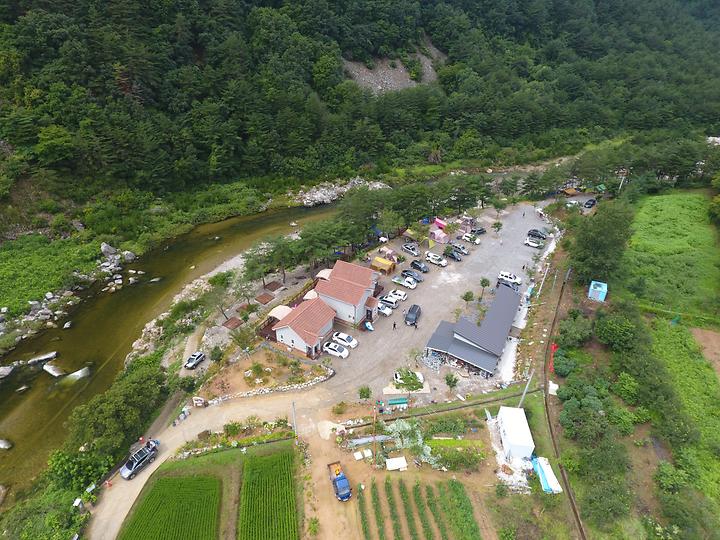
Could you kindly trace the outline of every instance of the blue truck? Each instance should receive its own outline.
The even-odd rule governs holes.
[[[343,502],[347,501],[351,498],[352,492],[349,482],[342,469],[340,461],[328,464],[328,469],[335,494],[338,500]]]

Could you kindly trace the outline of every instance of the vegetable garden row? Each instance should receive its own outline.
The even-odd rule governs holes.
[[[265,457],[253,457],[245,461],[237,534],[239,540],[295,540],[299,539],[296,509],[294,472],[292,449]]]
[[[462,483],[455,480],[439,483],[436,490],[432,485],[425,485],[424,496],[422,487],[418,482],[410,490],[402,479],[395,482],[388,476],[385,481],[384,489],[373,480],[370,489],[372,516],[368,506],[367,497],[363,490],[358,490],[358,505],[363,536],[364,540],[378,539],[383,540],[390,538],[394,540],[481,540],[479,528],[474,518],[472,504]],[[390,516],[383,507],[383,498],[387,501]],[[386,529],[388,518],[392,536],[388,536]],[[419,519],[420,527],[416,518],[416,512]],[[399,492],[399,504],[397,498]]]
[[[184,477],[164,477],[157,480],[140,504],[121,533],[120,540],[175,540],[179,539],[206,540],[215,540],[218,536],[218,519],[221,481],[215,477],[199,476],[186,476]]]

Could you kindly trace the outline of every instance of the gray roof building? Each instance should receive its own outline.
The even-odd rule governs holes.
[[[442,320],[428,342],[426,348],[449,355],[489,373],[494,373],[505,346],[514,319],[520,304],[521,296],[510,288],[501,285],[496,291],[495,299],[486,314],[480,326],[467,319],[461,318],[456,324]]]

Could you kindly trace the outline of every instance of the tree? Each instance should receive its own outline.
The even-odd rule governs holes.
[[[635,323],[629,318],[621,313],[613,313],[598,318],[595,327],[595,334],[600,342],[619,352],[624,351],[631,347],[635,342],[638,336],[638,329]]]
[[[480,301],[482,301],[484,294],[485,289],[490,286],[491,283],[489,279],[485,277],[482,277],[480,281],[481,290],[481,294],[479,300]]]
[[[508,178],[504,178],[500,183],[499,190],[507,197],[511,197],[517,193],[518,189],[518,179],[514,176]]]
[[[502,229],[503,225],[501,222],[497,221],[492,224],[492,228],[495,230],[496,234],[499,234],[500,230]]]
[[[468,304],[474,300],[474,295],[472,291],[467,291],[462,295],[462,299],[466,304],[466,309],[468,305]]]
[[[289,240],[286,236],[280,235],[268,240],[267,245],[268,253],[267,253],[269,265],[278,268],[281,272],[283,284],[286,280],[286,269],[292,266],[295,261],[295,254],[293,248],[295,243]]]
[[[369,400],[372,394],[370,387],[369,389],[369,386],[365,385],[366,386],[361,386],[358,391],[359,397],[359,398],[363,400]]]
[[[574,237],[570,249],[571,266],[582,283],[588,283],[592,280],[607,280],[618,267],[623,251],[631,233],[631,224],[633,216],[633,212],[627,204],[617,201],[611,201],[600,205],[596,213],[580,220],[574,232]]]
[[[392,237],[404,226],[404,220],[400,214],[392,210],[384,210],[380,213],[380,217],[377,224],[378,229],[387,236]]]
[[[460,224],[454,221],[452,222],[447,224],[444,229],[444,232],[448,235],[452,237],[455,233],[457,233],[460,227]]]
[[[265,278],[271,267],[269,245],[262,243],[257,243],[244,253],[243,260],[243,277],[246,281],[251,282],[260,279],[264,289],[266,285]]]
[[[449,389],[454,389],[457,385],[459,381],[458,377],[454,374],[452,373],[448,373],[445,377],[445,382]]]
[[[237,275],[234,282],[232,287],[234,292],[238,297],[243,299],[249,304],[254,296],[255,292],[255,287],[252,282],[253,281],[248,280],[244,273]]]
[[[497,218],[498,217],[499,218],[501,212],[506,208],[507,208],[507,202],[497,198],[494,198],[491,204],[496,211]]]

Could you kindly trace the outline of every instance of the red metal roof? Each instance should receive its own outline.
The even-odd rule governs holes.
[[[370,288],[373,284],[375,280],[375,273],[372,269],[351,263],[338,260],[333,267],[330,279],[341,279],[348,282],[356,284],[365,288]]]
[[[340,279],[332,278],[328,281],[322,280],[317,283],[315,289],[319,295],[324,295],[352,305],[358,305],[361,301],[367,289],[365,287]]]
[[[311,345],[316,343],[321,336],[320,332],[335,316],[335,311],[319,298],[310,300],[306,300],[293,309],[292,312],[277,323],[271,328],[275,331],[284,327],[289,327],[298,334],[305,343]]]

